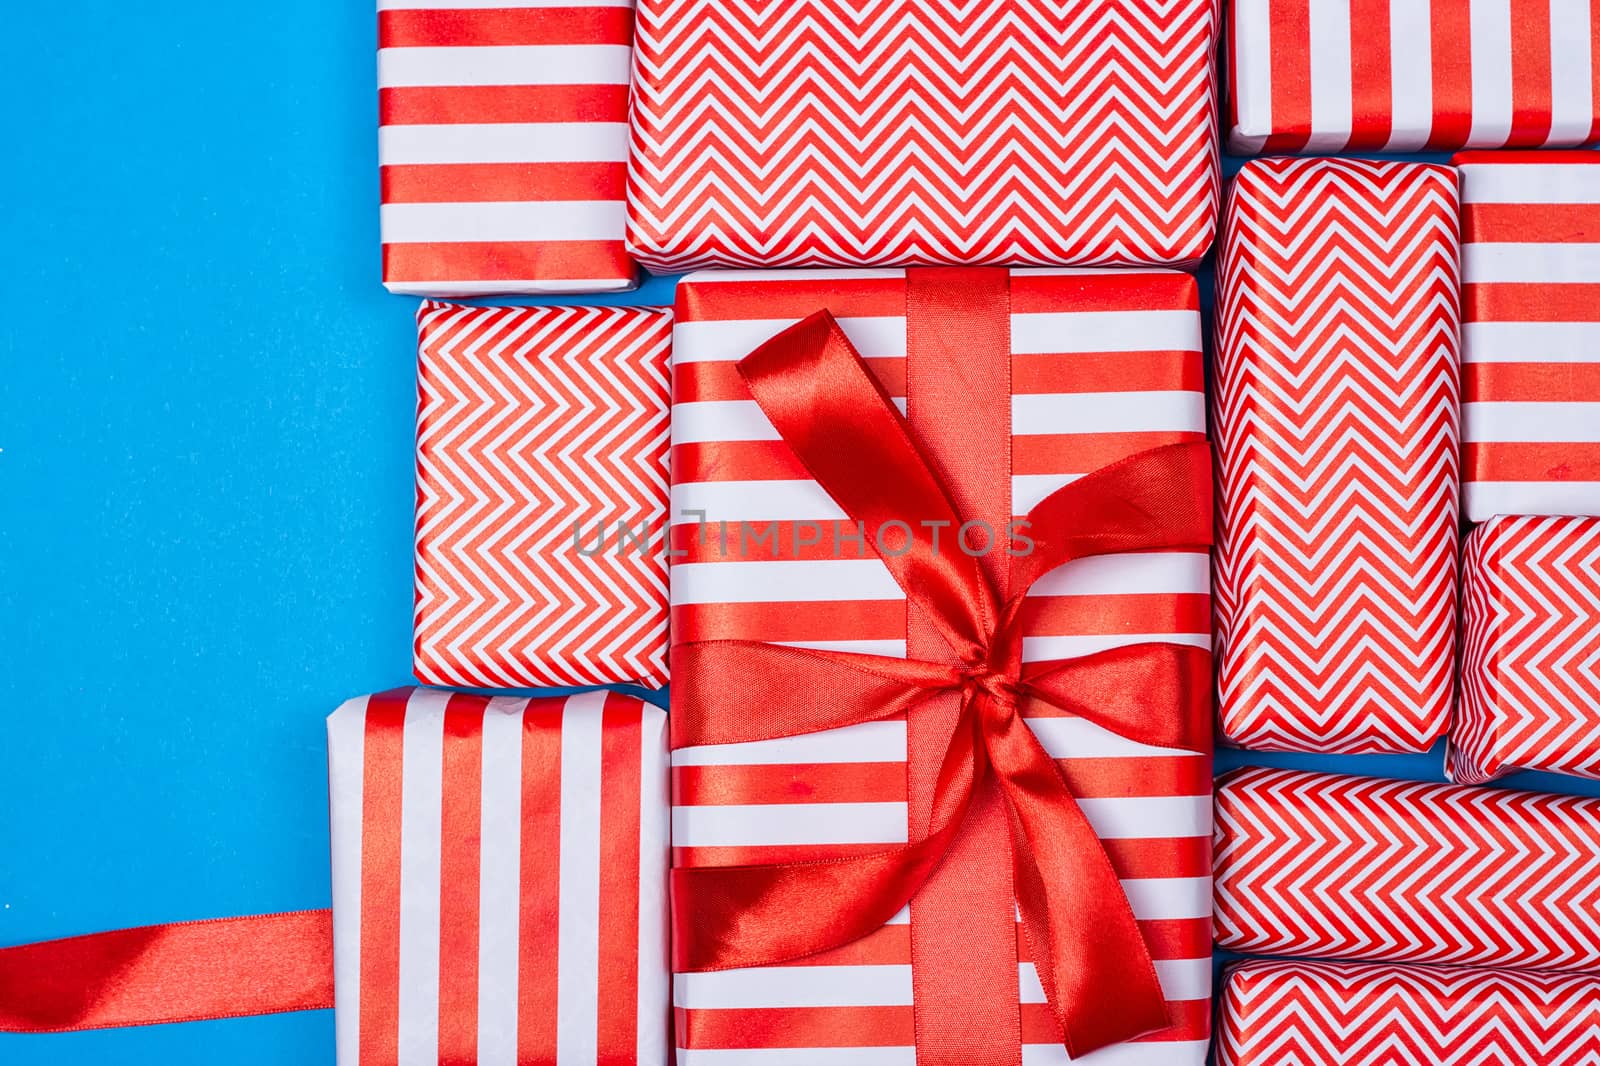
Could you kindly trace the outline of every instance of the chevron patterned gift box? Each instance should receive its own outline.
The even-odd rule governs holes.
[[[1583,0],[1229,0],[1229,148],[1240,153],[1451,150],[1467,146],[1485,148],[1578,145],[1600,140],[1600,9]]]
[[[674,349],[674,552],[671,572],[674,643],[739,639],[906,658],[910,641],[907,601],[882,561],[828,528],[843,512],[797,462],[737,374],[735,362],[788,325],[823,307],[831,311],[889,397],[904,411],[922,389],[907,353],[931,342],[916,315],[908,271],[728,271],[691,274],[678,287]],[[1203,439],[1205,424],[1198,292],[1193,278],[1174,272],[1020,269],[1009,272],[1008,369],[1000,381],[1010,395],[1009,484],[1000,489],[1006,515],[1023,515],[1048,493],[1098,467],[1151,446]],[[1209,1028],[1209,756],[1141,745],[1079,718],[1057,715],[1026,719],[1071,783],[1107,848],[1153,955],[1174,1028],[1094,1053],[1089,1060],[1115,1066],[1181,1066],[1205,1061]],[[680,747],[672,755],[674,856],[679,866],[777,862],[854,853],[908,840],[908,725],[903,716],[769,741]],[[913,907],[859,942],[793,964],[676,975],[679,1066],[911,1066],[919,1057],[912,959]],[[1150,641],[1207,646],[1208,564],[1203,551],[1101,556],[1069,563],[1033,585],[1024,661],[1041,661]],[[1067,1061],[1019,927],[1016,971],[1024,1062],[1042,1064]],[[822,527],[821,540],[804,544],[807,522]],[[683,725],[680,690],[674,689],[674,724]],[[958,419],[956,437],[982,447]]]
[[[890,3],[874,0],[641,0],[638,6],[636,73],[629,183],[628,246],[652,269],[677,270],[716,265],[752,266],[914,264],[1169,264],[1200,260],[1214,239],[1218,188],[1214,68],[1219,0],[1016,0],[1002,4],[944,0]]]
[[[384,284],[393,292],[440,296],[625,290],[634,285],[635,269],[624,249],[624,197],[632,14],[630,0],[379,0],[379,143]]]
[[[1228,773],[1216,783],[1215,928],[1217,945],[1243,953],[1408,962],[1468,964],[1568,971],[1600,970],[1600,799],[1516,791],[1502,788],[1420,783],[1300,771],[1254,768]]]
[[[1497,517],[1476,528],[1467,539],[1463,565],[1462,700],[1450,734],[1449,773],[1456,782],[1479,783],[1516,769],[1540,769],[1600,779],[1600,518]]]
[[[1230,966],[1224,978],[1219,1019],[1218,1066],[1509,1066],[1588,1066],[1600,1060],[1600,978],[1595,975],[1524,972],[1502,969],[1327,963],[1259,960]]]
[[[1454,161],[1460,170],[1463,207],[1463,505],[1468,518],[1477,523],[1497,514],[1600,515],[1600,152],[1461,153]]]
[[[515,688],[636,682],[653,687],[666,682],[667,581],[665,551],[668,443],[668,356],[671,340],[671,315],[661,309],[572,307],[482,308],[427,302],[419,309],[416,550],[415,673],[427,683],[466,687]]]
[[[667,866],[668,858],[666,721],[664,712],[636,698],[598,690],[556,699],[491,698],[426,689],[402,689],[348,701],[328,719],[337,1059],[341,1066],[391,1066],[396,1063],[514,1063],[518,1066],[659,1066],[668,1060]]]
[[[1246,163],[1230,190],[1219,263],[1214,418],[1220,478],[1216,587],[1220,725],[1228,739],[1247,748],[1359,752],[1426,750],[1445,729],[1452,709],[1456,612],[1458,457],[1458,206],[1454,172],[1442,166],[1337,159],[1272,159]]]

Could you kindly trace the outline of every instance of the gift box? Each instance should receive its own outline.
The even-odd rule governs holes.
[[[747,366],[807,328],[808,316],[823,308],[861,359],[865,395],[909,413],[910,437],[988,534],[948,526],[942,545],[956,561],[997,531],[1014,578],[1029,563],[1020,537],[1045,541],[1042,529],[1018,523],[1062,485],[1082,486],[1143,448],[1187,443],[1205,460],[1201,331],[1195,280],[1178,272],[934,269],[856,271],[702,272],[679,283],[674,343],[673,468],[673,813],[675,878],[718,867],[820,860],[822,868],[932,833],[920,812],[930,786],[930,712],[873,689],[880,718],[801,733],[782,723],[847,701],[849,678],[818,679],[812,670],[864,658],[886,677],[937,652],[940,643],[889,568],[899,548],[850,518],[855,506],[823,488],[827,456],[800,457]],[[1042,949],[1019,920],[1002,807],[992,799],[972,801],[987,844],[957,843],[934,881],[897,912],[866,920],[863,937],[801,958],[675,975],[678,1062],[690,1066],[762,1061],[831,1065],[990,1061],[991,1041],[1019,1040],[1025,1062],[1062,1062],[1062,1038],[1035,963]],[[1151,745],[1045,703],[1030,704],[1022,718],[1066,780],[1110,860],[1107,907],[1124,897],[1153,960],[1170,1027],[1084,1060],[1169,1065],[1204,1062],[1210,1022],[1208,562],[1204,546],[1080,558],[1045,574],[1023,598],[1022,670],[1072,656],[1145,651],[1151,642],[1199,662],[1185,714],[1196,748]],[[816,435],[861,477],[862,499],[895,498],[915,476],[841,440],[847,418]],[[807,397],[792,414],[801,419],[841,403],[847,375],[831,364],[794,375]],[[731,715],[783,735],[707,737],[705,700],[726,694]],[[798,666],[767,671],[706,663],[704,656],[749,643]],[[680,947],[717,938],[682,915],[675,919]],[[1133,995],[1112,972],[1095,972],[1108,995]],[[836,889],[801,902],[852,909]],[[1204,491],[1194,501],[1197,527],[1210,527]],[[949,1036],[949,1017],[963,1019],[965,1037]]]
[[[425,689],[402,689],[347,701],[328,719],[337,1059],[341,1066],[398,1062],[660,1064],[668,1060],[667,903],[668,822],[665,713],[636,698],[598,690],[554,699],[493,698]]]
[[[1214,408],[1220,487],[1216,593],[1220,729],[1244,748],[1360,752],[1426,750],[1445,729],[1452,708],[1456,611],[1458,458],[1458,272],[1457,197],[1453,171],[1439,166],[1336,159],[1253,160],[1240,171],[1230,191],[1218,270],[1218,332]]]
[[[1478,523],[1496,514],[1600,515],[1600,254],[1600,155],[1589,151],[1463,154],[1457,155],[1463,206],[1463,503],[1468,518]]]
[[[1453,781],[1479,784],[1516,769],[1536,769],[1600,778],[1600,518],[1497,517],[1478,527],[1467,537],[1463,565],[1461,704],[1451,729],[1448,768]]]
[[[667,594],[665,532],[667,502],[669,313],[661,309],[574,307],[483,308],[428,302],[419,309],[415,673],[423,682],[468,687],[513,688],[634,682],[653,687],[666,683]]]
[[[1231,0],[1228,56],[1230,149],[1238,153],[1450,150],[1467,146],[1485,148],[1578,145],[1600,140],[1599,92],[1594,77],[1600,29],[1587,4],[1555,0],[1511,0],[1496,4],[1409,0],[1337,1],[1313,5],[1301,0]]]
[[[1569,971],[1600,969],[1600,907],[1596,906],[1600,853],[1600,799],[1273,769],[1246,769],[1219,778],[1216,798],[1215,931],[1218,946],[1245,953],[1412,962],[1474,964]]]
[[[492,4],[378,0],[379,149],[384,283],[391,292],[438,296],[614,291],[632,288],[636,274],[623,243],[632,10],[629,0],[499,0]]]
[[[1389,1066],[1396,1063],[1425,1063],[1429,1066],[1480,1066],[1487,1063],[1526,1066],[1577,1066],[1600,1059],[1600,978],[1593,975],[1523,972],[1501,969],[1351,964],[1259,960],[1231,966],[1224,976],[1219,1023],[1218,1066]]]
[[[1127,0],[1073,0],[1068,4],[886,5],[865,0],[644,0],[639,5],[629,185],[628,247],[651,269],[672,272],[713,265],[758,266],[935,264],[1184,263],[1200,260],[1214,238],[1218,185],[1214,63],[1219,6],[1216,0],[1181,0],[1156,6]]]

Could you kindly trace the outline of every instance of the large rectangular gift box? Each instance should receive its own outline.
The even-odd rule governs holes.
[[[863,271],[708,272],[691,275],[678,286],[674,348],[674,561],[671,569],[674,657],[693,642],[742,640],[906,658],[928,634],[908,627],[907,601],[881,560],[830,525],[843,515],[778,436],[736,371],[736,361],[789,325],[822,308],[831,311],[882,387],[921,432],[917,360],[946,334],[975,381],[995,378],[983,341],[1004,346],[1000,382],[1010,410],[975,412],[963,398],[974,385],[953,374],[943,444],[924,444],[951,469],[995,450],[979,426],[999,417],[1011,474],[995,490],[1005,515],[1020,516],[1051,491],[1121,457],[1158,445],[1202,440],[1206,428],[1196,282],[1174,271],[1010,270],[1008,314],[995,333],[939,324],[904,270]],[[1174,1028],[1099,1052],[1084,1061],[1171,1066],[1205,1061],[1209,1023],[1210,754],[1146,746],[1064,713],[1026,719],[1068,780],[1108,852],[1153,956]],[[685,867],[832,858],[908,840],[908,726],[903,715],[823,732],[743,743],[679,747],[673,754],[675,864]],[[809,1066],[906,1066],[923,1061],[913,991],[927,976],[911,966],[918,898],[884,927],[857,943],[794,963],[675,977],[679,1064],[805,1063]],[[1155,640],[1204,649],[1208,630],[1208,566],[1204,550],[1102,556],[1068,563],[1033,586],[1022,658],[1029,663]],[[1027,1063],[1064,1063],[1061,1042],[1019,928],[1014,996]],[[945,977],[977,997],[982,982],[956,964]],[[957,305],[968,286],[957,279],[944,292]],[[674,686],[674,732],[686,724]],[[963,956],[959,934],[947,944],[950,960]],[[729,675],[715,682],[738,690],[748,679]]]
[[[1467,518],[1478,523],[1496,514],[1600,515],[1600,152],[1461,153],[1453,160],[1460,172],[1463,219],[1463,504]]]
[[[636,272],[623,246],[632,9],[630,0],[378,0],[379,149],[384,283],[393,292],[435,296],[610,291],[632,288]]]
[[[1218,1066],[1394,1066],[1399,1063],[1435,1066],[1580,1066],[1600,1060],[1600,975],[1541,973],[1503,969],[1253,960],[1230,967],[1224,976],[1219,1017]]]
[[[1491,148],[1578,145],[1600,140],[1600,11],[1579,0],[1230,0],[1228,142],[1237,153],[1450,150],[1463,147]]]
[[[417,457],[415,672],[427,684],[506,688],[634,682],[656,687],[666,681],[666,544],[670,314],[663,309],[574,307],[471,307],[426,301],[419,309]]]
[[[1477,527],[1467,538],[1463,562],[1462,699],[1451,730],[1448,770],[1455,781],[1478,784],[1517,769],[1536,769],[1600,778],[1600,518],[1501,516]]]
[[[427,689],[401,689],[347,701],[328,719],[337,1059],[341,1066],[420,1062],[513,1063],[519,1066],[660,1066],[668,1060],[667,911],[668,817],[665,713],[636,698],[599,690],[555,699],[492,698]]]
[[[1230,188],[1219,264],[1214,417],[1220,480],[1216,591],[1220,729],[1234,744],[1261,749],[1358,752],[1426,750],[1446,728],[1452,706],[1456,617],[1458,457],[1458,226],[1455,175],[1446,167],[1410,163],[1281,158],[1248,162]]]
[[[1220,778],[1216,797],[1215,930],[1218,946],[1243,953],[1580,971],[1600,969],[1600,799],[1524,792],[1501,788],[1421,783],[1253,767]]]
[[[651,269],[674,271],[713,265],[755,266],[928,264],[1178,263],[1200,260],[1214,238],[1218,187],[1215,60],[1219,0],[1070,0],[1066,3],[886,4],[873,0],[640,0],[627,222],[629,248]]]

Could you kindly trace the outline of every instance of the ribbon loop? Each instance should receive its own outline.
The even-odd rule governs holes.
[[[1195,752],[1207,751],[1209,658],[1203,649],[1164,644],[1131,645],[1072,659],[1023,664],[1025,596],[1030,586],[1056,567],[1091,554],[1205,547],[1210,540],[1210,457],[1205,444],[1175,445],[1139,453],[1070,483],[1043,500],[1026,518],[1035,551],[1012,560],[1011,598],[1002,605],[976,557],[938,549],[922,520],[961,527],[953,500],[899,413],[825,310],[781,332],[738,365],[756,401],[804,467],[849,517],[875,531],[896,523],[908,530],[905,551],[878,553],[911,605],[933,624],[961,665],[723,640],[683,644],[674,649],[673,747],[775,738],[905,715],[924,701],[955,690],[962,703],[944,751],[922,838],[884,851],[787,863],[674,869],[675,969],[689,971],[777,964],[841,946],[875,931],[913,897],[955,839],[978,786],[993,773],[1010,816],[1018,904],[1036,968],[1069,1053],[1075,1057],[1169,1024],[1155,968],[1117,874],[1057,765],[1022,718],[1025,707],[1039,703],[1081,717],[1140,743]]]

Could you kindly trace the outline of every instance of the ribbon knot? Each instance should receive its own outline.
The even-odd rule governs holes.
[[[912,899],[955,839],[977,788],[998,786],[1010,817],[1018,912],[1040,983],[1072,1057],[1169,1025],[1164,998],[1149,951],[1111,861],[1057,765],[1024,720],[1025,713],[1077,716],[1138,743],[1197,752],[1209,751],[1210,654],[1199,648],[1169,644],[1126,645],[1075,658],[1024,663],[1025,594],[1042,576],[1077,558],[1129,551],[1206,549],[1211,527],[1209,452],[1203,443],[1151,449],[1078,479],[1038,503],[1027,518],[1034,550],[1009,560],[1012,597],[1002,608],[978,560],[915,532],[908,551],[880,556],[912,607],[934,626],[960,665],[727,639],[674,645],[673,747],[771,739],[908,715],[930,698],[958,690],[964,707],[947,741],[921,838],[884,851],[765,865],[680,867],[673,870],[674,969],[683,972],[775,965],[840,947],[878,930]],[[917,515],[959,529],[962,517],[900,415],[827,312],[820,312],[777,335],[738,364],[752,395],[799,461],[851,520],[873,529]]]

